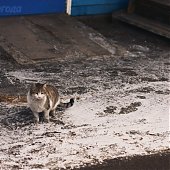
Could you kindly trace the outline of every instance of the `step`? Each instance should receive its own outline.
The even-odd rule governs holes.
[[[153,19],[158,20],[165,23],[170,24],[170,0],[168,3],[168,0],[159,1],[157,0],[136,0],[135,2],[134,0],[135,6],[134,14],[135,13],[145,17]]]
[[[134,25],[141,28],[145,29],[152,32],[156,34],[158,34],[167,38],[170,38],[170,28],[168,24],[161,23],[158,21],[146,18],[147,17],[143,17],[134,13],[128,14],[126,12],[122,11],[121,12],[113,13],[112,17],[120,20],[129,24]]]

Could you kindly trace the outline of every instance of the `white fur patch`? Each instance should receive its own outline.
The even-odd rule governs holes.
[[[41,112],[45,110],[44,105],[46,101],[46,97],[44,94],[43,98],[39,98],[40,96],[37,98],[36,96],[32,96],[31,97],[30,92],[28,92],[27,97],[27,99],[28,105],[33,112]]]
[[[53,108],[52,107],[53,110],[57,108],[56,107],[60,104],[60,97]]]

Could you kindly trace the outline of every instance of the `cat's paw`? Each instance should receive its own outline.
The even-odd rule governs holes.
[[[49,119],[44,119],[44,123],[49,123]]]
[[[35,126],[36,125],[39,123],[39,119],[37,119],[35,118],[33,122],[34,122]]]

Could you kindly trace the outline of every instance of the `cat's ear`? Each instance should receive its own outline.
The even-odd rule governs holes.
[[[43,88],[46,88],[47,84],[45,84],[44,83]]]
[[[32,83],[31,88],[35,88],[36,87],[36,83]]]

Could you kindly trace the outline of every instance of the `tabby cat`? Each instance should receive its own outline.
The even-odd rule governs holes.
[[[74,103],[74,99],[70,99],[70,102],[66,103],[61,103],[60,101],[60,97],[57,88],[51,85],[44,84],[38,83],[34,83],[36,84],[32,84],[32,85],[28,92],[27,97],[28,106],[29,106],[33,113],[35,118],[35,123],[38,123],[39,121],[39,113],[42,112],[43,112],[44,116],[44,120],[45,122],[49,122],[49,114],[52,114],[52,116],[55,116],[55,111],[58,105],[60,104],[64,107],[66,108],[71,107]]]

